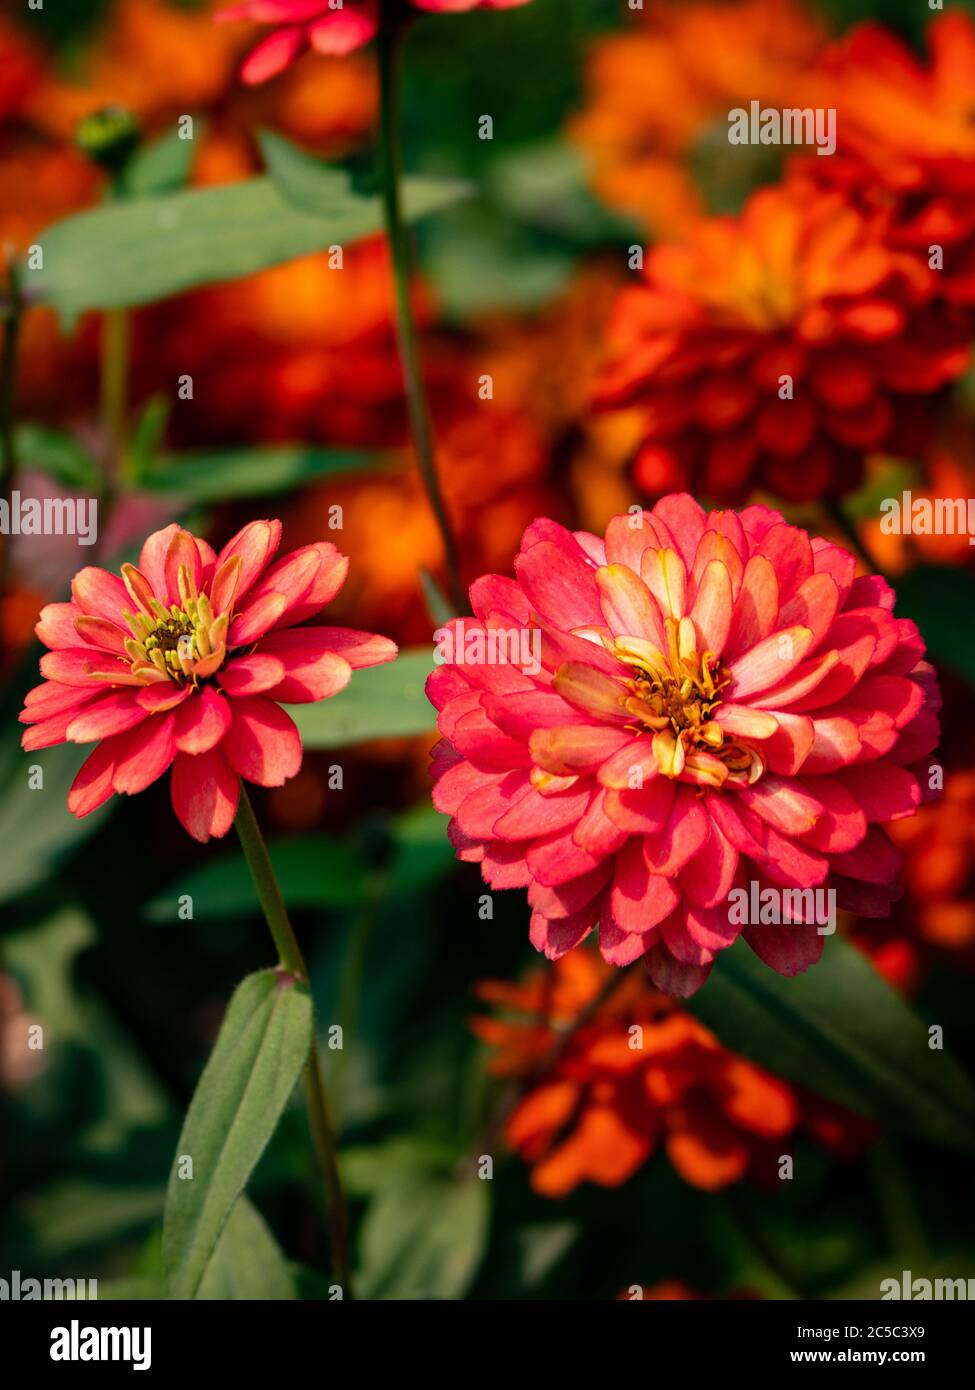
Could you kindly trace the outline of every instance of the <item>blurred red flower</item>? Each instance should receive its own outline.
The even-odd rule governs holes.
[[[918,402],[964,373],[969,359],[969,332],[964,315],[934,301],[938,273],[884,244],[876,217],[871,220],[838,195],[818,193],[806,182],[796,182],[753,194],[740,217],[701,220],[680,244],[651,250],[641,285],[623,290],[609,329],[610,357],[596,398],[602,407],[638,406],[644,413],[644,443],[635,464],[636,483],[651,495],[685,486],[722,500],[740,500],[758,485],[792,500],[845,492],[858,483],[864,454],[896,443],[901,454],[910,448],[912,417],[917,435]]]
[[[890,910],[899,858],[879,823],[913,814],[923,795],[910,767],[937,745],[939,696],[916,625],[893,617],[894,593],[879,576],[854,578],[855,560],[844,550],[794,527],[768,507],[709,513],[683,494],[611,521],[603,538],[538,519],[527,530],[515,562],[516,580],[488,574],[470,588],[476,619],[457,619],[441,630],[440,664],[426,684],[443,738],[433,752],[434,806],[451,817],[450,834],[460,858],[477,863],[493,888],[528,887],[533,945],[555,959],[570,951],[599,923],[599,950],[608,962],[622,966],[642,956],[661,990],[689,995],[705,981],[716,954],[742,935],[758,956],[782,974],[793,975],[818,961],[824,942],[806,902],[774,927],[729,913],[729,892],[748,883],[802,889],[833,888],[839,906],[881,916]]]
[[[173,524],[144,541],[139,566],[123,565],[121,578],[94,567],[83,568],[73,580],[71,602],[48,604],[42,611],[36,634],[49,649],[39,664],[45,681],[27,695],[20,721],[32,725],[22,738],[25,749],[99,741],[72,785],[67,804],[77,817],[87,815],[115,793],[140,793],[172,767],[172,806],[188,834],[201,841],[228,833],[236,811],[240,777],[263,786],[279,786],[299,771],[303,751],[295,724],[277,702],[301,703],[330,698],[348,683],[352,670],[393,660],[397,647],[386,638],[345,628],[298,627],[332,600],[345,580],[349,562],[328,542],[309,545],[271,565],[281,534],[280,522],[256,521],[244,527],[216,556],[208,543]]]

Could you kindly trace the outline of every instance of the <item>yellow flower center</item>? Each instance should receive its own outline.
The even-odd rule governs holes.
[[[754,783],[764,770],[762,760],[754,750],[728,738],[713,716],[721,702],[720,693],[731,679],[718,653],[696,651],[697,634],[690,619],[665,618],[668,650],[666,654],[650,642],[640,638],[616,637],[613,654],[635,672],[626,685],[631,693],[621,701],[625,710],[633,717],[633,732],[652,731],[658,769],[665,775],[677,778],[686,768],[705,784],[720,785],[727,779]]]
[[[230,619],[229,613],[215,619],[207,594],[197,593],[186,566],[181,566],[179,572],[180,604],[172,603],[168,609],[157,599],[138,592],[124,566],[123,575],[131,594],[138,598],[139,606],[136,612],[126,610],[124,614],[131,636],[124,643],[135,674],[157,679],[161,675],[182,684],[196,685],[219,669],[225,657],[225,642]]]

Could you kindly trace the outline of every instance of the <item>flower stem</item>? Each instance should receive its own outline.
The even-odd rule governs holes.
[[[430,414],[424,385],[417,333],[410,297],[411,256],[408,234],[403,218],[401,199],[401,156],[399,126],[400,73],[404,27],[387,2],[378,40],[380,97],[379,151],[381,191],[393,272],[398,343],[412,433],[423,483],[442,538],[452,604],[459,615],[469,607],[460,574],[459,553],[446,509],[436,465]]]
[[[310,1127],[325,1194],[333,1268],[347,1298],[352,1297],[347,1210],[336,1158],[336,1145],[316,1036],[313,1028],[311,1045],[304,1073]],[[241,784],[239,804],[235,822],[242,848],[282,967],[305,984],[309,983],[309,972],[289,918],[281,890],[264,839],[245,789]]]

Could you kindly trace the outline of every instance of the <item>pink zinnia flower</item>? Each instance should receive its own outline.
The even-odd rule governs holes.
[[[742,934],[752,949],[780,974],[791,975],[816,962],[822,950],[821,915],[804,899],[780,925],[744,924],[728,904],[731,889],[835,889],[837,905],[875,916],[888,913],[900,858],[880,823],[913,814],[923,795],[911,766],[936,747],[938,687],[914,623],[893,617],[894,593],[878,576],[855,578],[855,559],[840,547],[809,535],[766,506],[706,513],[689,495],[673,495],[646,512],[614,517],[602,538],[542,519],[527,528],[515,564],[517,579],[483,576],[470,589],[476,619],[453,621],[440,652],[452,658],[432,674],[427,685],[443,738],[434,751],[435,807],[453,817],[449,831],[460,858],[478,863],[492,888],[528,887],[533,945],[554,960],[579,944],[597,924],[603,958],[620,967],[644,956],[653,980],[668,993],[690,994],[705,980],[716,955]],[[520,666],[500,659],[515,651]],[[526,634],[534,659],[524,660]]]
[[[246,525],[216,556],[208,543],[174,524],[147,537],[137,567],[123,564],[121,578],[97,567],[85,567],[73,578],[71,602],[48,604],[41,612],[36,634],[49,649],[39,664],[46,681],[28,693],[20,720],[33,726],[22,737],[23,748],[33,750],[65,742],[98,743],[73,782],[67,805],[78,818],[91,813],[115,792],[133,794],[146,789],[172,766],[171,794],[174,811],[189,834],[201,841],[228,833],[237,809],[240,778],[265,786],[279,786],[299,771],[302,752],[299,734],[291,718],[276,702],[305,703],[330,697],[347,685],[352,670],[393,660],[398,649],[388,638],[344,628],[300,626],[338,594],[349,564],[330,542],[308,545],[269,565],[280,541],[281,522],[260,520]]]
[[[343,0],[337,4],[324,0],[243,0],[216,14],[217,21],[250,20],[278,27],[249,54],[242,70],[242,79],[249,84],[258,84],[275,76],[291,64],[310,47],[326,56],[343,56],[365,45],[377,35],[380,22],[380,0]],[[453,13],[478,9],[507,9],[527,4],[530,0],[408,0],[416,10],[438,13]]]

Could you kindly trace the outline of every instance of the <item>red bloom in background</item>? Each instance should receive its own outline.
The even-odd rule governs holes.
[[[577,946],[598,923],[600,953],[617,966],[644,956],[653,979],[667,993],[690,994],[706,979],[715,956],[742,933],[752,949],[780,974],[793,975],[817,961],[824,944],[807,901],[784,926],[743,925],[729,909],[729,892],[746,886],[835,889],[839,906],[883,917],[895,893],[899,856],[879,823],[912,815],[923,796],[911,767],[938,742],[938,691],[915,624],[893,617],[894,593],[879,576],[856,578],[852,555],[785,522],[780,513],[763,506],[707,513],[688,495],[666,497],[651,511],[615,517],[602,538],[540,519],[527,529],[515,562],[516,580],[489,574],[470,588],[476,620],[457,619],[442,630],[442,664],[427,681],[443,738],[434,751],[434,805],[452,818],[450,832],[460,858],[477,863],[491,888],[528,887],[533,945],[555,959]]]
[[[123,565],[121,578],[99,568],[84,567],[73,580],[71,602],[48,604],[35,630],[49,650],[39,663],[45,681],[27,695],[20,721],[32,725],[21,741],[29,751],[65,742],[98,743],[72,785],[67,804],[78,818],[88,814],[116,793],[137,794],[171,769],[172,808],[189,834],[201,841],[228,833],[236,810],[240,778],[265,786],[280,786],[300,769],[302,750],[297,727],[277,702],[302,703],[328,698],[348,684],[352,670],[393,660],[397,649],[389,639],[350,629],[299,626],[334,598],[344,582],[349,563],[330,542],[308,545],[271,565],[280,540],[280,521],[248,523],[217,555],[207,543],[174,524],[150,536],[142,547],[139,567]]]
[[[217,20],[249,20],[278,26],[248,57],[242,71],[243,81],[252,84],[263,82],[278,74],[310,47],[324,56],[346,55],[371,41],[379,31],[381,0],[344,0],[336,6],[328,0],[244,0],[218,13]],[[453,13],[481,8],[504,9],[527,4],[530,0],[409,0],[415,9],[437,13]]]
[[[546,1197],[563,1197],[584,1180],[609,1188],[623,1184],[661,1146],[680,1177],[695,1187],[715,1192],[750,1174],[764,1179],[773,1168],[782,1142],[806,1125],[807,1099],[789,1083],[723,1048],[716,1037],[638,976],[631,976],[572,1037],[554,1065],[544,1068],[545,1059],[560,1034],[595,999],[609,972],[591,952],[577,951],[559,961],[551,975],[519,986],[493,980],[478,987],[480,998],[521,1014],[520,1018],[477,1017],[471,1024],[477,1035],[498,1049],[490,1065],[496,1075],[526,1078],[528,1089],[506,1124],[506,1140],[532,1168],[531,1186]],[[816,1097],[815,1121],[824,1133],[827,1118],[833,1129],[834,1148],[856,1152],[874,1131],[866,1121]]]
[[[650,251],[641,285],[622,291],[609,330],[610,356],[597,397],[602,408],[637,407],[644,413],[643,444],[634,468],[637,485],[653,495],[684,486],[722,500],[739,500],[760,485],[788,499],[807,499],[856,487],[865,453],[895,444],[901,454],[909,447],[909,427],[917,433],[919,401],[964,373],[970,354],[965,316],[933,298],[941,291],[937,272],[884,244],[877,219],[857,211],[843,198],[799,181],[753,194],[740,217],[701,220],[680,244]]]
[[[836,107],[837,152],[830,158],[804,158],[798,162],[806,176],[841,190],[856,204],[882,213],[891,245],[910,251],[926,266],[932,245],[943,247],[944,265],[936,277],[946,298],[970,308],[975,305],[975,127],[972,120],[972,94],[975,89],[975,25],[970,16],[956,10],[934,20],[927,31],[930,61],[925,64],[900,39],[879,24],[860,25],[823,53],[816,79],[817,104]]]

